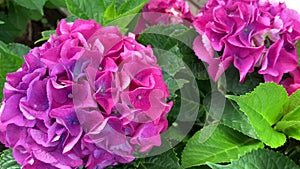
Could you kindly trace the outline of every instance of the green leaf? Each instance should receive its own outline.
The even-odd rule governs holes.
[[[175,149],[170,149],[170,150],[159,155],[151,157],[146,158],[140,162],[140,164],[139,168],[142,169],[163,169],[161,168],[168,169],[179,169],[180,167],[179,163],[179,159],[178,159],[174,150]]]
[[[103,23],[103,16],[105,9],[105,5],[104,0],[66,0],[66,4],[68,9],[70,12],[70,13],[79,18],[86,19],[94,19],[96,22]]]
[[[10,149],[6,149],[8,150],[5,150],[1,153],[0,158],[0,168],[3,169],[21,169],[21,166],[18,164],[17,163],[14,159],[14,157],[12,155],[12,150]]]
[[[121,30],[122,32],[126,33],[128,30],[132,32],[135,28],[138,21],[140,15],[139,11],[140,12],[143,7],[148,1],[149,0],[125,0],[127,1],[121,0],[116,1],[110,2],[112,1],[105,0],[105,4],[110,4],[105,11],[104,16],[103,15],[104,20],[103,24],[107,26],[118,26]]]
[[[56,31],[54,30],[48,30],[41,32],[42,36],[42,38],[37,40],[36,42],[35,40],[35,44],[36,44],[43,41],[47,41],[50,37],[52,34],[56,34]]]
[[[297,91],[293,93],[290,97],[288,102],[284,105],[284,111],[283,109],[284,114],[287,114],[292,111],[299,107],[300,107],[300,90],[297,90]]]
[[[299,108],[297,108],[285,115],[281,121],[279,121],[275,127],[276,130],[282,131],[289,136],[298,140],[300,140],[300,106],[297,107]]]
[[[116,4],[115,0],[113,0],[111,4],[107,7],[104,13],[103,18],[105,22],[112,20],[113,20],[117,17]]]
[[[37,10],[41,13],[39,14],[43,14],[43,8],[45,4],[45,2],[48,0],[14,0],[14,2],[21,6],[25,7],[26,8],[34,10]]]
[[[184,85],[185,84],[189,82],[188,80],[184,79],[173,79],[175,78],[169,75],[163,74],[165,83],[167,84],[169,92],[170,92],[170,96],[168,97],[173,98],[177,96],[175,93],[177,90],[181,89]]]
[[[300,90],[298,90],[291,95],[288,102],[284,106],[284,111],[283,109],[284,115],[283,119],[276,124],[275,129],[279,131],[281,131],[288,135],[288,136],[293,138],[297,140],[300,140],[300,129],[299,131],[300,125]]]
[[[296,49],[298,58],[298,64],[300,67],[300,41],[297,41],[296,45]]]
[[[6,75],[7,73],[15,71],[22,66],[23,62],[23,58],[17,55],[23,55],[28,49],[29,48],[23,45],[14,43],[8,45],[0,41],[0,64],[1,62],[0,69],[0,100],[2,100],[3,92],[2,92],[5,80]],[[19,50],[18,52],[18,48],[20,48]]]
[[[127,15],[139,13],[144,6],[149,0],[127,0],[126,2],[121,5],[118,9],[118,16],[125,16]]]
[[[78,18],[76,16],[70,15],[72,16],[69,16],[65,18],[66,20],[66,22],[75,22]]]
[[[209,166],[213,169],[300,169],[300,167],[295,164],[292,160],[281,154],[270,150],[264,149],[258,149],[246,154],[246,155],[242,156],[239,160],[234,161],[230,164],[229,165],[225,165],[209,164]]]
[[[66,4],[65,0],[47,0],[46,5],[45,6],[49,8],[55,8],[62,7],[66,8]]]
[[[106,26],[115,26],[119,27],[121,32],[124,34],[126,34],[127,33],[129,29],[128,28],[130,24],[135,18],[139,16],[139,14],[131,14],[133,15],[122,16],[124,17],[117,18],[111,21],[107,21],[109,22],[104,24]]]
[[[1,62],[0,71],[0,75],[3,77],[7,76],[6,75],[6,73],[15,71],[19,68],[20,68],[23,62],[23,58],[15,54],[15,49],[12,51],[10,51],[8,47],[10,45],[7,45],[4,43],[0,41],[0,64]],[[23,49],[23,52],[19,52],[21,53],[25,52],[24,51],[26,47],[19,45],[14,44],[13,46],[22,46],[21,48],[22,51]]]
[[[27,55],[30,49],[29,47],[19,43],[11,43],[7,45],[7,50],[11,53],[22,58],[24,55],[25,57],[26,53]]]
[[[202,165],[208,163],[216,163],[229,162],[238,158],[248,152],[254,149],[262,148],[264,144],[248,137],[237,131],[225,126],[220,124],[217,127],[214,125],[207,126],[195,134],[188,142],[182,153],[182,165],[184,169],[189,167]],[[200,140],[202,139],[200,136],[211,130],[214,130],[212,135],[208,139],[203,142]]]
[[[0,20],[0,24],[4,24],[5,22]]]
[[[160,67],[167,73],[171,76],[174,77],[176,73],[180,72],[181,70],[185,69],[185,65],[182,59],[183,57],[178,46],[176,44],[175,46],[168,50],[164,50],[156,48],[153,49],[155,54],[157,57],[157,61]]]
[[[189,30],[188,29],[188,28],[180,24],[174,24],[172,25],[158,25],[150,27],[144,30],[140,35],[138,39],[139,42],[146,45],[151,44],[151,45],[153,48],[157,48],[165,50],[168,50],[172,48],[180,42],[182,41],[180,39],[176,39],[176,34],[177,36]]]
[[[181,35],[186,32],[191,30],[180,24],[176,25],[163,26],[165,25],[155,26],[151,27],[143,31],[140,35],[138,41],[146,45],[149,44],[153,47],[154,53],[157,58],[159,65],[165,73],[163,74],[169,88],[171,94],[170,97],[174,97],[176,91],[182,88],[184,84],[188,83],[192,79],[189,79],[185,74],[192,75],[191,71],[186,70],[188,69],[186,65],[183,60],[184,57],[191,57],[190,53],[185,52],[188,50],[192,52],[191,48],[188,47],[182,42]],[[180,38],[176,37],[180,35]]]
[[[37,21],[41,20],[43,16],[44,15],[39,12],[40,11],[34,10],[29,10],[25,8],[24,8],[21,10],[25,12],[22,13],[26,14],[27,18],[29,19],[27,20],[32,20]],[[20,9],[19,11],[21,11]]]
[[[240,83],[239,80],[239,73],[237,69],[232,66],[231,66],[226,70],[225,74],[226,80],[226,86],[228,91],[231,92],[236,95],[240,95],[253,91],[254,88],[264,81],[263,77],[255,72],[252,73],[247,75],[244,81],[245,82]]]
[[[27,24],[28,19],[26,14],[23,13],[23,10],[19,10],[19,9],[23,8],[13,3],[10,3],[9,6],[8,10],[8,14],[4,14],[3,12],[0,12],[0,20],[2,20],[6,23],[0,25],[0,40],[7,43],[12,42],[16,37],[20,36],[25,32]]]
[[[279,121],[279,119],[283,116],[283,112],[282,114],[284,104],[288,101],[288,95],[285,89],[280,85],[273,83],[263,83],[256,87],[253,92],[245,95],[239,96],[226,96],[230,99],[235,101],[239,106],[241,111],[246,114],[251,124],[260,140],[266,144],[273,148],[277,148],[285,143],[286,139],[285,135],[273,129],[272,126]]]
[[[247,117],[244,113],[240,111],[238,105],[232,101],[227,99],[226,101],[224,110],[221,112],[210,112],[214,110],[215,109],[210,109],[211,95],[207,95],[209,96],[206,96],[203,102],[208,113],[208,114],[223,113],[222,116],[222,118],[220,120],[221,123],[238,131],[246,135],[255,139],[259,139],[258,138]],[[214,97],[224,97],[224,96],[220,94],[218,95],[214,94]],[[219,104],[217,103],[212,103],[217,105]],[[214,116],[211,116],[209,117],[214,118]],[[219,119],[215,119],[213,120],[217,120]]]
[[[138,39],[139,42],[145,45],[151,44],[154,49],[156,48],[168,51],[176,46],[180,49],[176,52],[180,52],[183,58],[182,58],[187,68],[191,69],[190,73],[192,72],[191,76],[195,77],[196,79],[200,79],[205,80],[209,79],[206,69],[203,63],[196,57],[192,48],[192,42],[194,38],[195,38],[197,34],[194,29],[190,29],[180,24],[173,24],[171,25],[158,25],[150,27],[143,31],[140,35]]]

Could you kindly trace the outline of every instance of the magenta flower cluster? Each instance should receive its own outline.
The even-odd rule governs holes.
[[[146,28],[146,27],[155,25],[178,24],[183,24],[189,26],[191,26],[194,19],[194,17],[191,12],[190,9],[188,2],[187,2],[183,0],[150,0],[143,8],[141,17],[139,21],[136,29],[136,33],[139,33]]]
[[[289,73],[291,77],[290,77],[286,79],[282,82],[283,85],[286,89],[290,96],[292,94],[299,89],[300,89],[300,66],[298,66],[297,69]]]
[[[93,21],[77,20],[73,23],[68,23],[63,19],[59,24],[55,34],[44,44],[31,50],[25,57],[25,63],[18,71],[8,74],[4,89],[4,98],[0,111],[0,141],[13,149],[13,155],[18,163],[25,169],[73,169],[83,165],[89,169],[102,168],[120,163],[128,163],[134,159],[133,153],[136,151],[141,152],[147,152],[154,146],[159,146],[161,142],[160,133],[165,131],[169,125],[165,117],[173,104],[165,102],[169,94],[162,76],[162,72],[156,63],[156,59],[150,46],[145,47],[138,43],[134,38],[122,35],[117,27],[103,27]]]
[[[298,58],[296,51],[295,42],[300,39],[300,17],[297,12],[286,7],[285,3],[263,0],[241,0],[237,1],[231,0],[209,0],[205,7],[204,6],[194,21],[194,26],[200,35],[195,39],[193,47],[199,59],[209,64],[208,71],[213,80],[217,81],[222,74],[231,64],[240,71],[240,82],[244,80],[247,74],[257,70],[259,74],[264,76],[265,81],[272,81],[278,83],[281,81],[284,74],[294,71],[297,67],[298,63]]]

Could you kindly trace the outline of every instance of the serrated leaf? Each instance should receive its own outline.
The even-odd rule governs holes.
[[[142,169],[179,169],[180,167],[179,163],[179,159],[178,159],[174,150],[175,149],[170,149],[170,150],[161,154],[156,156],[150,157],[147,158],[142,161],[141,162],[139,168]]]
[[[284,116],[282,120],[277,123],[275,127],[276,130],[281,131],[288,135],[290,137],[294,138],[298,140],[300,140],[300,106],[297,106],[299,107],[295,109],[291,112],[290,112]]]
[[[70,13],[79,18],[86,19],[94,19],[96,22],[103,23],[103,16],[105,9],[105,4],[104,0],[66,0],[66,4],[68,9]]]
[[[238,158],[248,152],[254,149],[262,148],[263,144],[256,140],[250,138],[235,130],[223,125],[213,126],[215,125],[211,125],[205,127],[194,135],[188,142],[182,153],[182,165],[184,169],[189,167],[202,165],[208,163],[216,163],[229,162]],[[199,141],[201,140],[200,136],[206,133],[202,133],[210,130],[214,128],[213,134],[207,139],[203,142]]]
[[[295,164],[292,160],[281,154],[270,150],[264,149],[258,149],[246,154],[246,155],[242,156],[239,160],[233,161],[231,164],[227,165],[209,164],[209,166],[213,169],[300,169],[300,167]]]
[[[225,125],[246,135],[255,139],[259,139],[258,138],[247,117],[244,113],[240,111],[238,105],[232,101],[227,99],[225,105],[225,106],[222,112],[208,112],[213,110],[215,109],[210,109],[210,104],[215,104],[218,106],[220,105],[217,103],[210,103],[211,101],[211,95],[209,95],[205,97],[203,102],[208,113],[209,114],[222,113],[222,118],[221,116],[220,122]],[[220,94],[218,95],[215,94],[214,97],[224,97],[224,96]],[[212,118],[215,116],[209,116]],[[215,119],[213,120],[217,120],[219,119]]]
[[[18,164],[17,163],[14,159],[12,155],[12,150],[10,149],[6,149],[8,150],[5,150],[1,153],[0,158],[0,168],[3,169],[21,169],[21,166]]]
[[[41,13],[39,14],[43,14],[43,8],[45,4],[45,2],[48,0],[14,0],[14,2],[21,6],[25,7],[26,8],[34,10],[37,10]]]
[[[239,96],[226,96],[230,99],[235,101],[239,106],[241,111],[246,114],[251,124],[260,140],[271,147],[276,148],[283,145],[285,143],[286,139],[285,135],[273,129],[272,127],[283,115],[282,111],[285,104],[288,100],[288,95],[285,89],[280,85],[273,83],[263,83],[254,89],[254,91],[245,95]]]

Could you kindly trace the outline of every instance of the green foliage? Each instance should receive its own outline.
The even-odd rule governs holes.
[[[49,30],[41,32],[42,36],[42,38],[36,41],[35,44],[43,41],[47,41],[50,37],[51,35],[56,33],[56,31],[54,30]]]
[[[286,114],[294,110],[300,106],[300,90],[299,90],[295,92],[289,97],[289,101],[284,105],[283,113]]]
[[[262,76],[255,72],[252,73],[247,75],[243,83],[239,82],[239,73],[237,69],[232,66],[231,66],[226,70],[225,74],[226,80],[226,85],[227,91],[232,93],[236,95],[241,95],[250,92],[257,86],[261,83],[265,81],[264,80]]]
[[[164,169],[178,169],[180,168],[179,159],[178,159],[174,150],[175,149],[170,149],[170,150],[159,155],[151,157],[146,158],[141,160],[140,162],[139,169],[159,169],[157,168]]]
[[[107,169],[179,169],[180,167],[179,160],[173,148],[169,148],[171,149],[159,155],[143,158],[139,158],[132,162],[128,164],[122,164],[115,166],[107,167]]]
[[[249,120],[245,114],[239,110],[239,108],[237,104],[230,100],[226,100],[225,107],[222,113],[222,118],[220,119],[220,123],[225,125],[246,135],[253,138],[258,139],[258,138],[254,130],[249,121]],[[211,114],[214,114],[219,112],[210,112],[214,110],[212,108],[210,111],[209,107],[210,108],[211,95],[209,95],[205,97],[204,102],[205,107],[207,112]],[[224,97],[224,96],[220,94],[218,97]],[[212,118],[215,116],[209,116]],[[217,119],[212,119],[215,120],[219,120]],[[216,95],[213,96],[216,97]],[[217,103],[212,103],[215,104]]]
[[[42,19],[44,14],[43,9],[46,6],[55,7],[64,7],[65,5],[65,0],[8,0],[7,2],[3,3],[2,8],[7,8],[7,10],[1,10],[0,15],[0,20],[2,21],[0,25],[0,40],[6,43],[14,42],[13,41],[14,39],[23,35],[27,29],[28,24],[31,20],[38,21]]]
[[[282,116],[282,112],[284,104],[288,102],[288,94],[282,86],[271,83],[263,83],[254,89],[254,91],[245,95],[239,96],[227,96],[228,98],[237,102],[240,107],[240,110],[246,114],[251,124],[260,140],[271,147],[276,148],[283,145],[285,143],[286,139],[285,135],[273,129],[272,126],[278,122]]]
[[[237,159],[241,156],[250,151],[254,149],[262,148],[263,144],[256,140],[250,138],[237,131],[225,126],[220,124],[219,126],[212,125],[204,127],[201,131],[197,132],[188,142],[183,152],[182,157],[182,165],[184,169],[189,167],[203,165],[207,163],[216,163],[229,162],[232,160]],[[214,130],[212,135],[206,140],[202,140],[201,136],[205,135],[206,133],[211,131],[209,130]]]
[[[10,149],[8,149],[1,152],[0,157],[0,168],[3,169],[21,169],[21,166],[18,164],[16,162],[13,157],[12,152],[12,150]]]
[[[197,34],[194,29],[188,28],[182,25],[178,24],[176,25],[166,25],[168,26],[163,25],[153,26],[143,31],[139,37],[139,41],[145,45],[150,44],[153,48],[157,48],[165,50],[171,50],[175,46],[177,46],[182,56],[182,59],[186,66],[193,74],[192,76],[197,79],[204,80],[208,80],[209,78],[205,67],[201,61],[196,57],[192,48],[193,39],[197,36]]]
[[[23,56],[28,53],[29,49],[27,46],[20,44],[16,43],[6,44],[0,41],[0,64],[1,62],[0,71],[0,100],[2,100],[2,96],[3,96],[2,90],[4,85],[5,79],[7,73],[15,71],[19,68],[20,68],[23,62],[23,60],[22,56]]]
[[[175,92],[183,87],[187,83],[189,82],[189,79],[185,77],[185,78],[178,77],[177,75],[183,72],[187,73],[186,72],[187,67],[182,58],[187,57],[182,51],[181,47],[185,46],[188,50],[188,48],[183,42],[182,44],[182,39],[178,38],[178,36],[185,32],[189,31],[189,29],[182,25],[171,25],[165,26],[159,25],[161,26],[154,26],[147,29],[142,32],[139,37],[138,41],[141,43],[146,45],[149,44],[152,46],[159,65],[162,69],[164,73],[164,79],[169,87],[171,97],[176,97]]]
[[[103,25],[110,25],[119,26],[122,30],[129,27],[130,23],[135,19],[137,13],[139,13],[143,7],[149,0],[128,0],[120,2],[116,2],[115,0],[108,1],[108,0],[66,0],[66,4],[69,11],[75,16],[79,18],[86,19],[93,19]]]
[[[43,15],[43,8],[47,0],[14,0],[15,3],[28,9],[35,10],[39,11],[41,15],[42,13]]]
[[[66,3],[65,0],[47,0],[46,4],[44,5],[49,8],[53,8],[64,7],[65,8],[66,7]]]
[[[86,19],[93,19],[98,22],[102,23],[103,22],[102,18],[104,13],[105,7],[105,5],[104,0],[66,0],[66,4],[69,11],[75,16],[79,18]]]
[[[213,169],[299,169],[300,167],[295,164],[295,163],[285,156],[279,153],[270,150],[264,149],[258,149],[246,154],[246,155],[242,156],[239,160],[233,161],[231,164],[227,165],[209,164],[209,166]]]
[[[276,125],[275,128],[276,130],[281,131],[288,135],[288,136],[298,140],[300,140],[300,103],[300,90],[296,92],[295,92],[290,98],[288,103],[286,104],[285,109],[284,108],[286,114],[284,116]]]
[[[300,67],[300,41],[297,41],[296,46],[297,53],[298,59],[298,64]]]

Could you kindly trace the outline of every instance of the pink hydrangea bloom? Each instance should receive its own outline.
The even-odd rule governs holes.
[[[279,83],[282,78],[283,74],[287,73],[295,69],[298,63],[298,58],[296,54],[295,41],[300,39],[300,31],[299,27],[300,21],[300,16],[296,11],[286,8],[285,3],[273,3],[267,0],[242,0],[238,1],[226,0],[210,0],[202,9],[194,21],[194,25],[200,36],[195,39],[193,47],[199,59],[209,64],[208,71],[213,80],[217,80],[221,75],[232,63],[240,71],[240,81],[242,82],[248,73],[254,72],[254,68],[258,68],[260,74],[264,75],[265,81],[273,81]],[[216,52],[221,53],[220,57],[218,57]]]
[[[142,14],[135,31],[138,33],[145,29],[148,26],[150,26],[162,24],[177,24],[182,23],[188,26],[191,26],[194,19],[194,16],[191,14],[190,9],[188,2],[187,2],[183,0],[150,0],[144,7],[142,11]]]
[[[133,151],[147,152],[154,146],[159,146],[161,142],[160,133],[165,131],[168,126],[166,115],[171,108],[172,103],[165,103],[169,93],[163,80],[161,70],[156,63],[156,59],[150,46],[145,47],[136,42],[134,38],[122,35],[117,27],[102,27],[93,21],[77,20],[73,23],[68,23],[63,19],[59,24],[55,35],[52,35],[48,41],[40,47],[34,48],[24,57],[25,63],[18,71],[8,74],[4,89],[4,97],[0,111],[0,141],[13,149],[13,154],[18,163],[25,169],[45,168],[50,169],[71,169],[85,166],[89,169],[100,168],[121,163],[130,163],[134,159]]]
[[[295,70],[289,73],[292,76],[286,79],[282,82],[283,85],[286,89],[289,94],[290,95],[294,93],[296,91],[300,89],[300,67],[298,66]]]

